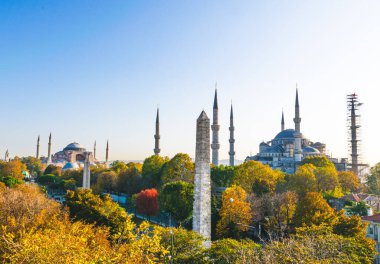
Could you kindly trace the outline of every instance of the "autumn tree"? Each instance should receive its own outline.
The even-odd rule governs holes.
[[[179,181],[184,181],[189,183],[193,183],[194,181],[194,164],[189,155],[181,153],[177,153],[171,160],[167,162],[163,168],[161,178],[162,184],[165,184],[170,182]]]
[[[313,225],[318,225],[323,223],[332,224],[335,220],[335,216],[334,211],[323,198],[321,194],[314,192],[308,192],[302,197],[298,203],[294,217],[294,223],[298,226],[306,225],[308,226]]]
[[[354,174],[353,172],[349,171],[341,171],[339,172],[338,173],[338,179],[341,187],[344,192],[355,192],[359,190],[360,186],[360,182],[359,177]]]
[[[162,209],[167,212],[170,213],[179,224],[182,225],[191,218],[192,214],[194,197],[194,186],[189,183],[181,181],[174,182],[170,182],[164,185],[159,195],[159,202]]]
[[[288,187],[289,189],[294,191],[300,195],[302,195],[308,192],[312,192],[317,190],[317,182],[316,177],[314,173],[315,169],[315,166],[311,164],[307,164],[300,166],[294,174],[287,175],[286,178],[288,183]]]
[[[19,180],[21,180],[24,178],[22,172],[26,170],[27,169],[25,165],[26,164],[23,164],[19,158],[16,158],[8,162],[0,161],[0,177],[5,177],[10,176]]]
[[[137,209],[138,213],[146,215],[151,216],[157,215],[159,213],[158,194],[157,190],[155,189],[145,189],[147,190],[142,190],[137,196],[136,201]]]
[[[228,188],[223,192],[222,197],[222,205],[219,213],[220,215],[220,219],[218,223],[216,228],[216,232],[219,237],[239,237],[241,232],[247,231],[252,220],[251,209],[250,205],[247,201],[247,197],[246,193],[242,187],[233,185],[232,187]]]
[[[111,165],[111,170],[112,170],[116,173],[118,174],[122,172],[127,170],[128,168],[127,164],[121,161],[117,160],[118,161],[114,161]]]
[[[164,164],[165,164],[169,161],[169,157],[162,157],[158,155],[153,155],[145,159],[142,168],[142,176],[144,181],[145,187],[156,187],[160,184],[161,180],[161,175]]]
[[[235,168],[235,175],[233,180],[233,184],[241,186],[247,193],[253,192],[258,195],[261,195],[268,192],[272,193],[275,191],[277,182],[283,179],[284,175],[281,171],[273,170],[268,166],[256,161],[248,161],[240,165]]]

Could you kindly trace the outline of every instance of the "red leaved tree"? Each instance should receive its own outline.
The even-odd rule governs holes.
[[[149,189],[143,190],[137,195],[136,202],[137,209],[138,213],[146,215],[151,216],[157,215],[159,211],[158,197],[158,193],[156,189],[152,188],[154,189]]]

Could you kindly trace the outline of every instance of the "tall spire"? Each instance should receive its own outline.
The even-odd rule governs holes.
[[[218,166],[219,162],[219,150],[220,146],[219,141],[219,131],[220,127],[218,123],[218,112],[217,93],[217,88],[215,87],[215,93],[213,111],[213,124],[211,125],[212,133],[212,142],[211,146],[212,152],[212,163],[217,166]],[[217,84],[214,85],[216,86]]]
[[[156,123],[156,131],[154,136],[155,140],[155,146],[154,151],[155,155],[159,155],[160,151],[159,144],[160,137],[159,130],[159,108],[157,108]]]
[[[48,149],[48,155],[47,164],[48,166],[51,162],[52,163],[51,151],[52,141],[52,137],[51,132],[49,136]]]
[[[296,94],[295,111],[295,116],[293,120],[294,120],[295,126],[295,131],[300,133],[301,132],[300,129],[301,118],[300,117],[300,111],[298,95],[298,88],[296,88]]]
[[[39,134],[37,141],[36,156],[37,159],[39,159],[39,155],[40,143],[40,136]]]
[[[5,158],[3,159],[7,162],[11,161],[10,160],[8,148],[5,153]]]
[[[109,143],[107,139],[106,152],[106,164],[108,162],[109,156]]]
[[[234,129],[233,114],[233,107],[231,102],[230,119],[230,128],[229,126],[230,135],[229,144],[230,142],[229,158],[230,156],[229,164],[230,166],[234,166],[234,155],[235,157],[234,145],[235,141],[234,137],[234,133],[235,127]]]
[[[94,150],[94,155],[93,156],[95,161],[96,159],[96,141],[95,139],[94,146],[94,148],[93,152]]]
[[[282,111],[281,127],[281,131],[284,131],[285,129],[284,113],[283,111]]]

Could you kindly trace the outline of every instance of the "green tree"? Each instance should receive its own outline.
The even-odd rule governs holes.
[[[369,205],[368,207],[364,201],[360,201],[352,206],[347,208],[349,213],[353,215],[363,216],[367,216],[368,215],[368,211]]]
[[[138,193],[142,190],[142,175],[141,177],[142,168],[141,164],[135,163],[129,163],[128,166],[127,170],[123,171],[118,175],[117,182],[117,190],[122,193],[128,194],[130,195]]]
[[[301,163],[302,165],[307,164],[311,164],[315,166],[317,169],[318,167],[325,168],[335,168],[334,162],[333,164],[327,157],[323,156],[315,156],[313,157],[308,157],[304,158],[302,162]]]
[[[108,193],[112,192],[116,190],[117,180],[117,174],[113,171],[104,171],[98,175],[96,182],[93,187],[94,192],[97,193],[107,192]]]
[[[248,240],[242,240],[240,241],[228,238],[227,239],[223,239],[215,241],[212,246],[208,251],[208,256],[212,263],[224,264],[235,263],[260,263],[260,246],[252,241]]]
[[[234,166],[227,166],[221,165],[219,166],[212,166],[211,169],[211,179],[213,183],[220,187],[229,187],[231,186],[234,179],[235,173],[234,174],[235,168]]]
[[[368,188],[369,193],[380,195],[380,163],[378,163],[370,169],[370,173],[366,178],[366,184]]]
[[[22,163],[26,165],[28,171],[35,177],[42,175],[42,172],[44,167],[42,163],[41,164],[41,160],[34,157],[28,156],[30,157],[24,157],[21,159]]]
[[[12,188],[18,185],[23,183],[24,182],[20,180],[11,176],[5,176],[7,177],[2,177],[0,178],[0,182],[6,184],[4,185],[10,188]]]
[[[44,172],[44,175],[51,174],[58,176],[61,176],[62,170],[62,168],[54,165],[52,164],[47,166]]]
[[[194,186],[189,183],[181,181],[174,182],[170,182],[164,185],[159,195],[160,207],[165,211],[171,214],[177,222],[181,225],[186,221],[190,220],[192,215],[194,194]]]
[[[94,224],[97,226],[105,226],[110,228],[110,232],[117,240],[122,239],[123,240],[128,239],[127,232],[131,232],[131,217],[127,215],[126,211],[115,202],[111,198],[108,194],[102,195],[94,195],[91,190],[83,189],[79,189],[76,191],[68,191],[66,197],[65,205],[69,208],[70,217],[90,224]]]
[[[142,176],[145,183],[145,188],[149,188],[156,187],[160,184],[161,180],[161,175],[164,164],[165,164],[169,161],[169,157],[162,157],[158,155],[153,155],[145,159],[142,168]]]
[[[194,181],[194,164],[191,159],[189,155],[181,153],[178,153],[169,161],[164,165],[162,173],[162,184],[165,184],[170,182],[179,181],[184,181],[189,183],[193,183]]]

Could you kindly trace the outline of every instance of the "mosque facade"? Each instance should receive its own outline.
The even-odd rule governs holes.
[[[324,156],[330,159],[334,164],[338,171],[342,171],[347,170],[347,159],[340,159],[333,158],[326,153],[326,146],[324,143],[312,141],[304,136],[301,132],[301,125],[300,108],[298,96],[298,89],[296,92],[295,114],[294,121],[294,129],[285,129],[284,116],[282,112],[281,130],[272,140],[260,143],[259,147],[259,151],[256,155],[247,157],[244,161],[253,160],[269,165],[272,169],[278,169],[287,173],[294,173],[302,160],[308,157]]]

